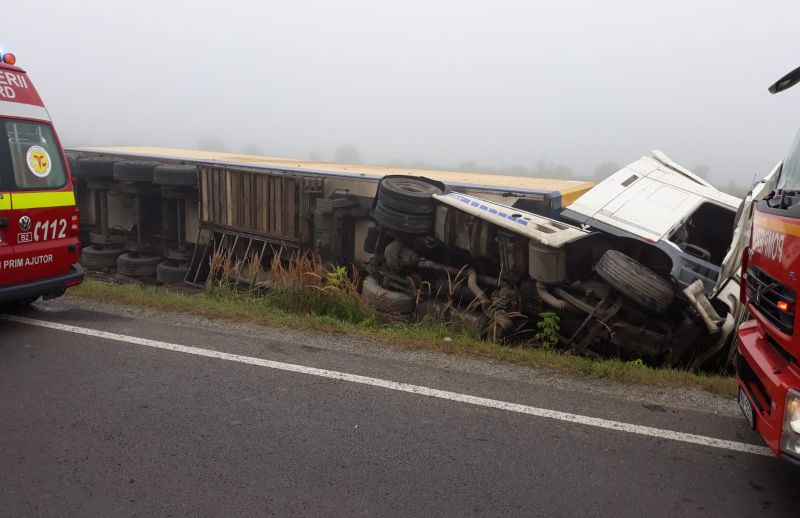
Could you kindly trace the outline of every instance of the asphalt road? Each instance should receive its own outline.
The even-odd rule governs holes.
[[[89,310],[69,299],[18,314],[37,322],[0,321],[0,516],[499,516],[800,516],[799,476],[767,455],[705,444],[705,439],[720,439],[732,444],[761,444],[728,402],[688,392],[627,388],[565,379],[531,370],[357,343],[346,337],[219,324],[192,318],[106,308]],[[701,444],[597,427],[588,417],[702,436]],[[575,422],[466,402],[460,396],[476,396],[542,410],[555,410],[588,418]],[[388,381],[445,391],[442,396],[400,390]],[[340,372],[388,382],[382,387],[352,379],[334,379]],[[42,327],[41,322],[73,325],[82,332]],[[201,356],[196,352],[215,351],[239,356]],[[197,349],[168,350],[169,343]],[[285,371],[285,364],[299,366],[300,372]]]

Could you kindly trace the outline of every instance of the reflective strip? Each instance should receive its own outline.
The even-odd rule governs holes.
[[[50,207],[75,206],[75,199],[73,191],[61,191],[57,192],[12,193],[12,205],[14,210],[21,209],[44,208]]]
[[[754,225],[760,227],[779,233],[797,237],[800,237],[800,224],[791,221],[774,215],[766,215],[756,211],[754,218]]]
[[[11,208],[11,195],[8,193],[0,193],[0,210],[10,210]]]
[[[15,102],[0,101],[0,116],[18,117],[45,120],[49,121],[50,119],[49,115],[45,107]]]

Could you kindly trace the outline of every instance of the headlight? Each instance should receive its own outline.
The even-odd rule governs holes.
[[[796,455],[800,455],[800,392],[790,389],[787,394],[781,438],[781,449],[788,452]]]

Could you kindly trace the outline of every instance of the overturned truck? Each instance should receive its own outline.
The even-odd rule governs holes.
[[[554,312],[559,316],[559,346],[584,355],[642,360],[647,363],[710,369],[726,364],[733,330],[745,315],[739,301],[738,278],[728,253],[741,200],[725,194],[659,152],[636,161],[594,187],[588,183],[375,168],[172,150],[83,149],[70,151],[79,182],[79,204],[89,227],[85,252],[116,258],[117,268],[127,275],[168,272],[167,279],[202,285],[210,274],[209,259],[220,252],[246,260],[254,258],[264,270],[277,254],[308,250],[329,264],[354,264],[366,273],[362,293],[379,320],[391,323],[429,318],[459,323],[495,339],[515,343],[532,342],[541,313]],[[111,172],[98,181],[104,163]]]

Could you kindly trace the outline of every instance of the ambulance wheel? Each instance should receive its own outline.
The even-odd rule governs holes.
[[[163,259],[159,256],[135,255],[132,253],[124,253],[117,258],[116,264],[118,273],[130,277],[148,277],[156,275],[157,266]]]
[[[114,164],[113,169],[113,176],[116,181],[137,182],[149,183],[153,181],[153,173],[155,168],[161,165],[159,162],[137,161],[125,161]]]
[[[387,229],[406,234],[424,234],[432,232],[434,227],[434,214],[430,213],[429,214],[407,213],[386,206],[379,200],[376,206],[374,217],[375,221]]]
[[[176,186],[197,187],[198,181],[197,167],[192,165],[160,165],[154,169],[153,176],[153,183],[164,186]]]
[[[383,178],[379,184],[378,200],[387,207],[403,212],[415,214],[429,214],[435,210],[435,201],[432,195],[444,193],[443,189],[435,185],[413,177],[397,176],[392,176]]]
[[[38,295],[37,297],[31,297],[23,299],[13,300],[0,303],[0,312],[5,311],[12,311],[23,310],[29,308],[32,303],[39,299]]]
[[[74,176],[81,178],[102,178],[109,179],[113,178],[113,165],[121,160],[109,157],[86,157],[77,160],[77,166],[76,170],[72,172]]]
[[[595,266],[596,273],[604,280],[623,295],[638,304],[642,308],[658,314],[664,314],[674,299],[674,292],[670,283],[642,264],[621,252],[614,250],[607,250]]]
[[[117,259],[125,250],[121,248],[103,248],[92,245],[83,248],[81,261],[84,266],[91,269],[98,269],[111,268],[115,267]]]
[[[163,261],[157,265],[156,272],[156,276],[158,281],[164,284],[182,284],[184,281],[189,270],[187,265],[178,264],[171,261]]]

